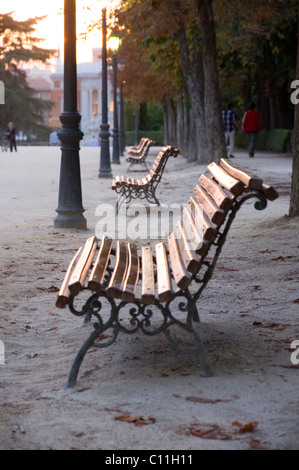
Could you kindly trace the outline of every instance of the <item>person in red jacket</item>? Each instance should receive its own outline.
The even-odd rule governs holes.
[[[249,144],[249,156],[254,158],[254,150],[257,137],[258,133],[261,128],[261,122],[260,117],[258,113],[255,109],[255,104],[251,103],[248,110],[245,114],[242,121],[243,129],[244,133],[248,134]]]

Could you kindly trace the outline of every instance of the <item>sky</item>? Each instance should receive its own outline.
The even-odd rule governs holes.
[[[47,15],[47,18],[39,23],[35,35],[46,40],[40,46],[46,48],[60,49],[63,56],[64,32],[64,19],[63,14],[64,0],[53,0],[47,1],[43,0],[9,0],[5,6],[0,7],[1,13],[15,12],[12,16],[17,20],[24,20],[32,17]],[[102,38],[102,34],[99,28],[88,34],[87,38],[85,41],[79,36],[87,32],[87,26],[91,24],[95,21],[101,20],[102,14],[102,8],[106,7],[108,8],[120,2],[116,0],[77,0],[77,34],[78,38],[77,43],[77,58],[78,62],[90,61],[92,57],[92,47],[101,47]]]

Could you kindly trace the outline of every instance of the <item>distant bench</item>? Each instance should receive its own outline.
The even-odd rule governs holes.
[[[83,247],[79,248],[68,268],[55,305],[60,308],[68,307],[75,316],[85,317],[86,322],[94,318],[93,330],[79,351],[70,370],[67,387],[75,386],[80,366],[86,353],[92,347],[102,348],[111,345],[121,333],[133,334],[140,330],[149,337],[163,332],[172,345],[176,345],[170,330],[172,326],[176,325],[193,335],[206,375],[210,376],[214,373],[211,361],[206,349],[194,327],[194,322],[199,322],[197,301],[211,278],[217,261],[236,213],[251,197],[256,199],[255,208],[261,210],[266,208],[268,200],[273,201],[279,196],[274,188],[265,184],[260,178],[251,175],[222,159],[220,165],[213,163],[208,165],[208,173],[202,174],[182,213],[174,231],[170,234],[166,243],[161,241],[155,244],[154,249],[147,245],[138,249],[134,243],[125,243],[104,237],[100,241],[93,237],[89,238]],[[82,309],[76,306],[82,292],[90,292],[86,301],[86,295],[81,297]],[[215,292],[215,302],[217,302],[217,292]],[[235,259],[236,267],[239,260]]]
[[[144,165],[147,170],[148,168],[146,161],[149,152],[150,146],[154,144],[154,141],[153,141],[148,138],[142,138],[140,141],[138,146],[136,147],[133,146],[129,147],[126,158],[126,161],[130,163],[128,170],[134,165]]]
[[[120,196],[116,206],[117,213],[119,208],[125,200],[127,206],[132,199],[145,199],[150,203],[160,205],[160,203],[155,193],[162,176],[169,157],[176,157],[179,152],[176,148],[169,146],[165,146],[158,154],[148,174],[144,178],[140,179],[129,178],[124,176],[117,176],[112,183],[112,188]]]

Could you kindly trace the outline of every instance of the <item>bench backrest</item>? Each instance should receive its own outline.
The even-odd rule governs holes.
[[[214,163],[208,164],[209,175],[203,174],[199,177],[199,181],[194,190],[194,197],[190,197],[187,204],[182,213],[182,221],[178,222],[176,229],[168,237],[168,245],[169,257],[173,275],[176,283],[182,289],[189,285],[191,281],[191,275],[197,272],[204,260],[211,245],[219,235],[220,228],[233,205],[234,201],[238,201],[239,196],[246,194],[246,191],[251,190],[251,196],[258,195],[264,195],[267,200],[274,200],[279,196],[274,188],[264,184],[261,179],[244,172],[221,158],[220,165]],[[239,201],[246,201],[246,196]]]
[[[128,161],[132,160],[140,162],[144,160],[147,157],[150,147],[153,143],[153,141],[147,138],[144,138],[144,140],[141,145],[140,148],[134,149],[129,150],[126,158]]]
[[[142,137],[138,145],[137,146],[133,146],[129,147],[128,152],[129,153],[139,153],[143,148],[145,144],[149,139],[146,137]]]
[[[146,176],[145,178],[147,182],[148,183],[152,182],[153,178],[155,180],[160,176],[161,176],[164,170],[164,169],[169,157],[171,156],[175,157],[179,154],[179,150],[174,147],[170,146],[164,146],[163,148],[158,154],[149,172]]]

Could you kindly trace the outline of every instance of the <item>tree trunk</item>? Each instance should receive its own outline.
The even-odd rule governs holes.
[[[197,160],[201,163],[208,163],[211,161],[207,142],[205,118],[204,103],[204,95],[202,58],[200,53],[197,55],[196,60],[192,61],[190,59],[190,53],[185,28],[182,21],[178,33],[180,48],[180,53],[183,73],[190,98],[192,107],[192,111],[191,115],[194,120],[194,126],[190,126],[190,133],[192,128],[195,130],[196,136],[194,137],[190,135],[189,138],[190,142],[196,140],[198,152],[197,155]],[[193,161],[193,156],[187,159]]]
[[[176,146],[176,140],[177,142],[176,135],[175,116],[174,105],[173,107],[173,102],[174,101],[170,100],[163,106],[164,116],[164,143],[165,145],[169,145]]]
[[[197,4],[202,32],[203,38],[203,58],[204,80],[204,103],[206,127],[206,132],[208,144],[210,161],[219,161],[220,157],[227,157],[227,152],[222,119],[220,95],[217,60],[216,39],[212,0],[197,0]]]
[[[198,142],[195,123],[196,119],[193,114],[195,109],[191,108],[190,111],[190,127],[188,143],[188,157],[187,155],[188,162],[194,162],[198,161],[198,152],[197,148],[198,146]]]
[[[176,124],[177,130],[176,135],[177,133],[177,147],[181,152],[183,156],[187,157],[188,149],[189,128],[188,107],[187,102],[188,104],[188,97],[186,91],[184,90],[178,99],[177,104],[177,120]]]
[[[292,217],[299,217],[299,104],[295,104],[295,112],[294,135],[293,158],[292,180],[291,191],[289,214]],[[298,34],[297,55],[296,76],[298,80],[299,74],[299,2],[298,4]]]

